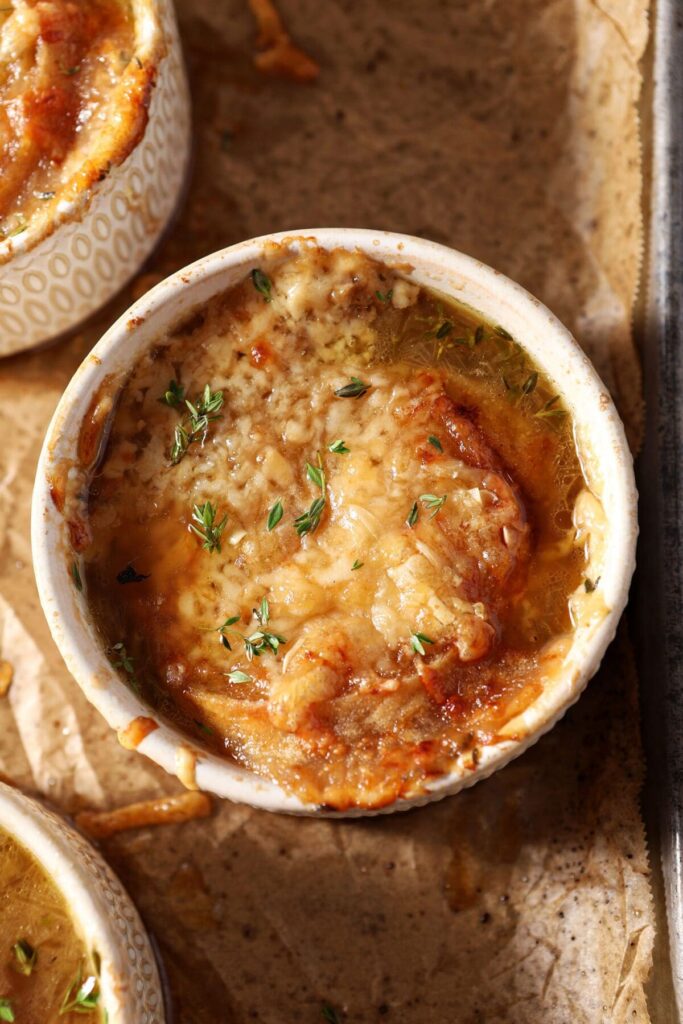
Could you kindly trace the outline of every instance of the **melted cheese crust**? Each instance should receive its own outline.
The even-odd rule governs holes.
[[[108,172],[111,166],[122,162],[142,136],[146,123],[149,92],[155,73],[154,61],[145,54],[145,65],[135,54],[135,17],[129,0],[10,0],[0,16],[0,238],[10,237],[26,229],[33,219],[47,220],[61,200],[73,200]]]
[[[411,309],[419,299],[418,288],[360,254],[305,248],[298,256],[274,250],[265,264],[271,290],[265,297],[247,280],[141,359],[123,391],[104,462],[92,481],[87,579],[91,602],[110,648],[122,642],[134,663],[123,668],[162,710],[202,724],[208,742],[309,800],[336,807],[375,806],[418,791],[526,706],[542,686],[544,652],[558,633],[511,644],[505,622],[522,606],[540,534],[531,527],[522,490],[477,423],[477,408],[459,403],[448,370],[377,358],[377,331],[385,319]],[[174,466],[168,455],[182,413],[158,400],[173,377],[194,403],[207,383],[225,396],[219,415]],[[218,523],[227,515],[218,550],[207,551],[192,530],[192,506],[212,502]],[[568,631],[567,598],[579,581],[581,559],[570,536],[561,557],[569,561],[556,598]],[[280,637],[279,648],[249,660],[245,638],[265,629]],[[322,496],[326,499],[317,528],[299,536],[293,522]],[[149,578],[119,587],[112,602],[114,577],[128,564]],[[334,394],[355,377],[369,386],[358,398]],[[268,514],[278,500],[284,509],[280,524],[267,530]],[[262,626],[253,613],[266,597],[270,619]],[[306,471],[307,464],[325,473],[324,495],[317,476]],[[329,450],[339,440],[348,452]]]

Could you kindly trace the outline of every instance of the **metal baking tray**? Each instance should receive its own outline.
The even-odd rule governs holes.
[[[683,1019],[683,0],[658,0],[652,19],[653,36],[643,109],[648,233],[643,317],[637,328],[643,364],[646,425],[643,448],[637,460],[641,532],[638,562],[631,614],[637,642],[647,774],[644,804],[653,868],[653,891],[661,913],[650,999],[653,1024]]]

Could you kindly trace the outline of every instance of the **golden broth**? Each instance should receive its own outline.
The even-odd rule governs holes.
[[[93,991],[79,1000],[76,979],[80,976],[82,985],[89,976],[96,976],[92,959],[69,913],[64,897],[32,854],[4,830],[0,829],[0,920],[2,924],[3,945],[0,951],[0,1007],[5,1002],[5,1020],[15,1019],[18,1024],[54,1024],[58,1021],[74,1024],[78,1021],[101,1022],[103,1018],[99,1008],[99,984],[94,986]],[[65,1009],[76,1000],[76,1005],[72,1011]],[[95,1000],[93,1009],[87,1006]]]

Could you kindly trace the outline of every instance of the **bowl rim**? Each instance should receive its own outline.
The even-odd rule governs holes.
[[[71,916],[89,951],[96,949],[102,960],[102,969],[99,976],[103,1007],[107,1008],[109,1024],[127,1024],[135,1019],[132,1013],[138,996],[126,983],[131,967],[130,951],[125,948],[122,928],[116,926],[117,908],[105,898],[105,887],[111,886],[119,903],[125,906],[121,920],[127,928],[136,928],[148,945],[149,970],[145,983],[157,992],[158,1014],[155,1019],[161,1023],[164,1019],[164,1005],[156,960],[145,927],[131,898],[103,857],[85,837],[54,811],[35,798],[28,796],[12,786],[0,781],[0,826],[35,858],[64,898]],[[135,953],[139,955],[144,951],[136,945]]]
[[[278,785],[212,753],[201,750],[201,745],[164,721],[138,745],[139,751],[187,783],[178,767],[178,750],[189,747],[196,757],[196,785],[217,795],[264,809],[304,815],[354,817],[409,809],[449,795],[486,777],[518,755],[551,728],[577,698],[599,666],[625,606],[634,568],[637,533],[637,498],[632,459],[622,423],[611,398],[590,361],[569,332],[539,300],[498,271],[454,249],[421,238],[372,229],[326,228],[283,231],[243,241],[208,255],[171,275],[139,299],[109,328],[73,376],[56,409],[45,438],[38,465],[32,505],[32,543],[34,568],[41,602],[55,640],[68,667],[84,693],[114,729],[121,730],[131,719],[151,711],[133,694],[95,646],[73,586],[69,587],[59,528],[61,518],[50,497],[49,466],[73,453],[73,438],[95,390],[107,375],[122,373],[151,342],[193,309],[233,283],[226,276],[246,275],[258,262],[268,244],[286,243],[294,247],[312,241],[325,248],[341,246],[402,267],[405,276],[425,284],[426,279],[458,300],[458,288],[475,290],[482,304],[493,303],[499,314],[495,321],[511,328],[528,326],[522,346],[553,380],[572,415],[578,440],[592,451],[599,479],[609,541],[601,586],[606,611],[586,635],[571,673],[545,691],[522,713],[525,735],[483,746],[477,763],[459,762],[453,770],[427,784],[422,794],[398,799],[384,807],[334,810],[305,802],[283,791]],[[137,347],[131,342],[137,331],[141,339]]]

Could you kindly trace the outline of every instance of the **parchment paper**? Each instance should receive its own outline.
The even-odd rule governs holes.
[[[86,329],[50,349],[0,363],[0,657],[13,663],[15,680],[0,706],[0,770],[70,813],[83,806],[112,807],[179,787],[138,754],[125,752],[67,674],[48,633],[34,588],[29,543],[29,503],[35,463],[51,411],[74,369],[109,322],[145,287],[201,253],[271,230],[332,225],[374,226],[424,235],[477,255],[530,288],[574,330],[616,397],[635,444],[640,432],[640,382],[630,330],[642,245],[638,119],[639,63],[647,37],[647,0],[281,0],[283,17],[293,37],[322,65],[318,82],[304,86],[262,76],[252,65],[255,27],[241,0],[179,0],[179,13],[194,94],[197,140],[194,173],[185,211],[143,277]],[[412,1024],[586,1024],[649,1020],[643,988],[649,970],[654,924],[645,841],[638,805],[642,768],[632,656],[623,628],[598,676],[566,719],[522,758],[471,791],[414,813],[348,823],[288,819],[224,803],[210,820],[122,834],[102,844],[160,944],[181,1024],[320,1022],[322,1004],[330,1003],[343,1021]]]

